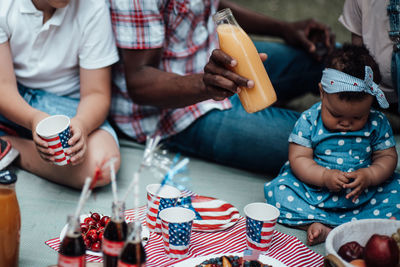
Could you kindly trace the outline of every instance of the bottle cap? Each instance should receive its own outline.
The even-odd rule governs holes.
[[[6,171],[0,171],[0,184],[7,185],[15,183],[17,181],[17,177],[15,173],[8,170],[4,170]]]

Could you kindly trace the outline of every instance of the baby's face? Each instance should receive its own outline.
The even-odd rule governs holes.
[[[370,111],[371,106],[374,99],[372,95],[369,95],[365,98],[359,101],[351,101],[341,100],[337,94],[333,94],[323,93],[322,98],[321,117],[325,127],[331,131],[340,132],[358,131],[363,128],[368,119]]]

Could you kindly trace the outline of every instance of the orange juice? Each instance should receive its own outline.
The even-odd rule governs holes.
[[[239,93],[239,97],[244,108],[247,112],[252,113],[263,109],[274,103],[277,99],[276,94],[268,75],[261,60],[252,40],[236,22],[228,8],[219,12],[213,17],[217,24],[217,31],[219,39],[220,49],[229,55],[237,61],[237,65],[233,69],[234,72],[244,77],[254,81],[255,85],[253,88],[241,87],[241,92]],[[232,17],[227,19],[227,15]]]
[[[19,207],[15,192],[13,189],[4,188],[0,188],[0,212],[1,216],[0,223],[0,266],[14,267],[18,265],[19,245],[20,235],[20,214]]]

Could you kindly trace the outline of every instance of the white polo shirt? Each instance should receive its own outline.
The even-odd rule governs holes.
[[[11,49],[16,77],[18,82],[30,88],[42,89],[55,94],[64,96],[79,97],[80,84],[79,75],[79,68],[94,69],[105,67],[118,61],[118,55],[111,26],[109,10],[104,0],[73,0],[64,8],[56,10],[50,20],[43,24],[43,13],[35,8],[31,0],[0,0],[0,43],[9,42]]]
[[[362,37],[363,42],[370,52],[378,64],[382,78],[381,84],[379,84],[389,103],[393,103],[397,102],[397,95],[396,91],[393,87],[391,75],[391,58],[393,50],[393,42],[390,40],[388,32],[390,29],[390,25],[389,18],[387,14],[387,7],[390,0],[346,0],[344,4],[343,12],[338,20],[351,32]]]

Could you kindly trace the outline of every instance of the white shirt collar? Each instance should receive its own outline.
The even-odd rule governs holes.
[[[59,26],[62,22],[68,9],[70,5],[70,4],[63,8],[58,8],[50,19],[46,24]],[[43,12],[37,9],[34,5],[32,1],[33,0],[22,0],[20,6],[20,12],[23,14],[43,14]]]

